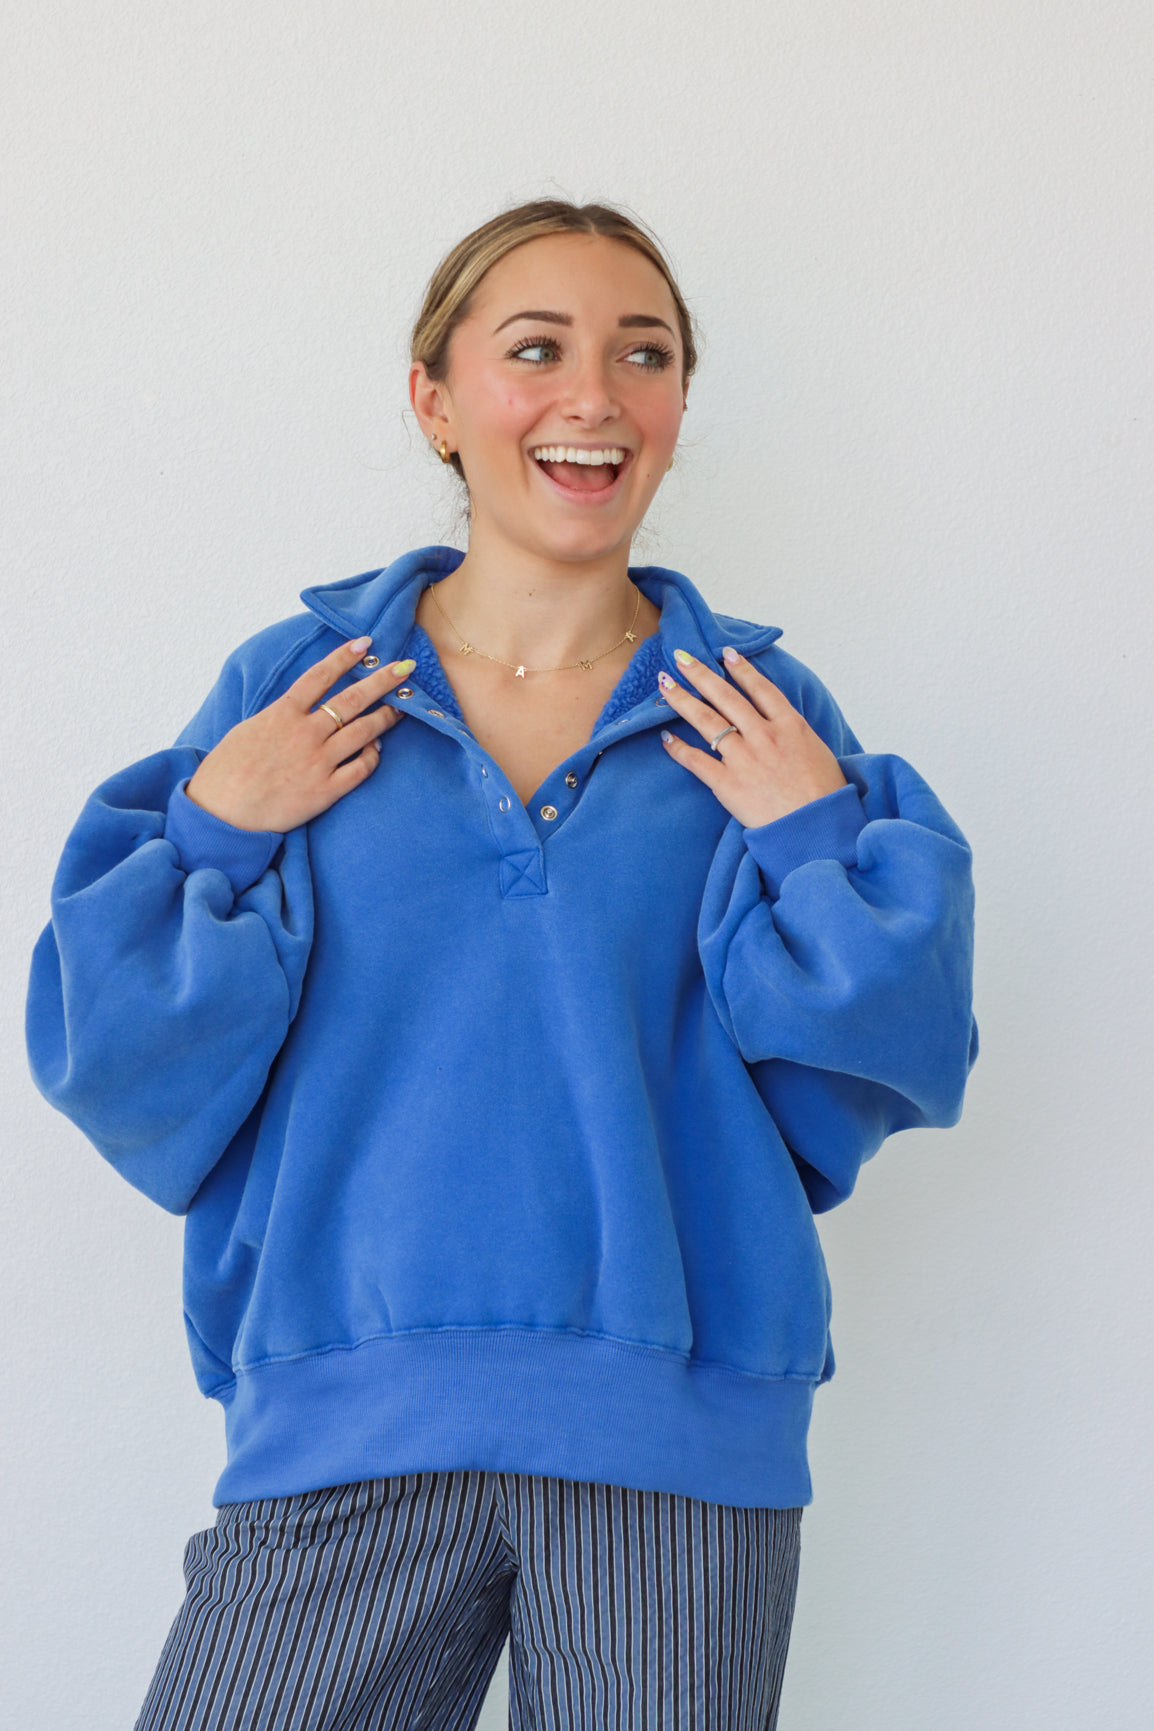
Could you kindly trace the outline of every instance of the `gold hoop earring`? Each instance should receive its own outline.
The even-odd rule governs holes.
[[[448,452],[446,443],[442,440],[439,450],[440,457],[443,463],[447,464],[451,464],[451,454]]]
[[[672,470],[674,464],[674,460],[672,456],[667,465],[667,473]]]

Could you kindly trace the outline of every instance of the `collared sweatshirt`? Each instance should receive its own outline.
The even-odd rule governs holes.
[[[956,1124],[978,1045],[972,1010],[973,893],[968,842],[925,781],[901,756],[865,752],[819,678],[777,645],[780,630],[712,611],[688,577],[657,566],[630,568],[629,578],[660,610],[660,629],[640,642],[585,744],[554,768],[526,806],[466,722],[432,642],[414,618],[422,589],[456,569],[461,552],[430,546],[369,573],[304,590],[302,610],[243,641],[176,742],[109,776],[89,796],[65,843],[29,974],[25,1033],[36,1086],[131,1184],[184,1221],[183,1319],[198,1387],[223,1406],[228,1458],[212,1496],[216,1506],[421,1469],[507,1470],[661,1490],[748,1508],[811,1501],[806,1441],[815,1388],[833,1374],[830,1290],[814,1217],[850,1196],[860,1167],[895,1130]],[[236,828],[188,799],[185,785],[214,745],[340,644],[370,632],[371,650],[325,697],[391,660],[415,656],[413,676],[380,699],[402,712],[368,778],[315,818],[282,834]],[[661,695],[659,669],[699,696],[672,656],[681,647],[727,681],[726,643],[772,681],[836,755],[847,785],[768,823],[747,828],[660,741],[663,727],[704,752],[709,744]]]

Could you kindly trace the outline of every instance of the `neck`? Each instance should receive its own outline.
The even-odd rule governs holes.
[[[468,551],[458,568],[436,584],[436,597],[458,633],[484,653],[503,661],[535,667],[566,667],[582,658],[599,656],[616,645],[628,629],[637,630],[638,591],[628,576],[628,546],[594,560],[559,561],[504,542],[499,547],[474,529]]]

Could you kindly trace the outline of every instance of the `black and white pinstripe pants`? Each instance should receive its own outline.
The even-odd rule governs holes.
[[[508,1637],[510,1731],[774,1731],[798,1578],[801,1509],[743,1508],[663,1493],[510,1472],[422,1471],[220,1507],[215,1525],[192,1535],[184,1550],[186,1596],[170,1630],[134,1731],[467,1731],[474,1726]]]

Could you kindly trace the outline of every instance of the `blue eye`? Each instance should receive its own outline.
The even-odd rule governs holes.
[[[641,370],[664,370],[672,361],[674,357],[671,350],[659,344],[648,344],[631,352],[631,356],[640,354],[656,357],[653,361],[645,363]]]
[[[508,352],[510,357],[520,359],[528,357],[535,351],[548,349],[557,352],[557,344],[552,339],[544,338],[525,339]],[[540,361],[530,361],[531,365],[540,365]]]

